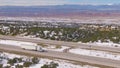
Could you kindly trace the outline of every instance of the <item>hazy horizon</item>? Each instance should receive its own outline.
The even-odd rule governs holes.
[[[79,5],[106,5],[119,4],[120,2],[120,0],[0,0],[0,6],[42,6],[55,5],[63,5],[67,4],[70,5],[68,4]]]

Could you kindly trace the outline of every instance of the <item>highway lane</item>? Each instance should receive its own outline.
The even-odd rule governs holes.
[[[118,52],[120,53],[120,47],[108,47],[100,46],[85,44],[72,42],[56,41],[54,40],[49,40],[41,39],[43,40],[37,39],[24,38],[20,37],[10,36],[6,36],[0,35],[1,40],[2,39],[6,39],[20,41],[28,42],[39,43],[37,44],[41,43],[46,44],[58,45],[62,46],[60,45],[66,46],[78,48],[82,48],[93,49],[101,50],[105,51]]]
[[[4,51],[17,52],[17,53],[20,52],[18,53],[29,54],[38,56],[42,57],[41,56],[53,57],[56,58],[69,60],[74,61],[81,62],[85,62],[91,64],[95,64],[104,66],[108,66],[113,67],[120,68],[120,61],[118,60],[114,60],[102,58],[89,56],[81,55],[74,54],[70,53],[66,53],[53,51],[41,52],[32,51],[24,50],[21,48],[16,46],[4,45],[0,44],[0,50]]]

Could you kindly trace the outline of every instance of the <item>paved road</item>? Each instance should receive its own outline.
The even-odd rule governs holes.
[[[6,36],[0,35],[0,38],[5,39],[15,40],[20,41],[32,42],[40,44],[39,43],[49,44],[58,45],[71,46],[69,47],[83,48],[94,49],[108,51],[115,52],[119,52],[120,54],[120,48],[118,47],[109,47],[99,46],[86,44],[71,42],[57,41],[50,40],[46,40],[42,39],[43,40],[33,39],[23,38],[10,36]]]
[[[88,56],[80,55],[70,53],[56,52],[54,51],[42,52],[30,51],[21,49],[20,47],[7,45],[0,45],[0,50],[8,51],[17,52],[25,54],[29,54],[39,56],[43,55],[41,56],[53,57],[63,59],[75,61],[80,62],[86,62],[87,63],[100,65],[114,67],[120,68],[120,61],[116,60],[112,60],[103,58]]]

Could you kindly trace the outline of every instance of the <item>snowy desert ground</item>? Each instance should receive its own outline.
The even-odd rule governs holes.
[[[46,48],[43,49],[47,50],[56,51],[63,52],[64,50],[70,48],[66,46],[61,46],[60,48],[56,48],[56,46],[50,46]]]
[[[120,54],[118,53],[109,52],[105,51],[93,50],[84,49],[76,48],[65,47],[67,46],[56,47],[55,45],[46,44],[44,44],[48,46],[46,47],[47,46],[43,47],[43,49],[48,50],[57,51],[62,52],[67,49],[69,49],[70,54],[71,53],[83,55],[97,57],[109,59],[116,60],[120,60]],[[55,60],[57,59],[53,60],[41,58],[40,59],[39,63],[34,65],[30,66],[30,68],[40,68],[40,66],[42,66],[47,63],[49,63],[53,61],[56,63],[57,63],[60,65],[56,68],[98,68],[100,67],[96,67],[88,65],[75,65],[71,63],[70,64],[67,60],[67,62],[62,60]],[[0,44],[4,44],[14,46],[20,46],[24,44],[31,45],[37,45],[39,44],[28,42],[17,41],[11,40],[5,40],[1,39],[0,42]],[[13,54],[5,53],[1,53],[0,56],[3,56],[9,58],[9,59],[17,57],[20,58],[18,57],[23,57],[24,59],[24,56],[17,55]],[[108,46],[113,47],[113,44],[117,45],[116,44],[111,42],[112,43],[108,43],[103,45],[101,44],[104,44],[99,42],[101,46]],[[0,63],[5,64],[2,66],[8,65],[7,62],[7,60],[5,59]],[[17,63],[22,65],[24,64],[22,63]],[[14,65],[13,67],[15,68]],[[119,44],[118,45],[119,47]]]
[[[9,40],[0,40],[0,44],[3,44],[15,46],[20,46],[24,44],[31,45],[38,45],[36,43],[26,42],[19,41]]]
[[[46,45],[45,47],[43,47],[44,50],[59,51],[59,52],[64,52],[66,49],[69,49],[69,51],[70,53],[80,54],[80,55],[93,56],[95,57],[107,58],[107,59],[120,60],[120,54],[117,53],[107,52],[106,51],[98,51],[98,50],[87,50],[87,49],[80,49],[80,48],[76,48],[76,49],[69,49],[70,47],[66,47],[66,46],[60,46],[60,47],[56,47],[55,45],[45,44]],[[20,46],[24,44],[27,44],[27,45],[38,45],[36,43],[31,43],[31,42],[21,42],[21,41],[13,41],[13,40],[0,40],[0,44],[12,45],[12,46]],[[46,46],[48,46],[46,47]]]
[[[57,63],[58,65],[58,67],[56,68],[98,68],[100,67],[96,67],[88,65],[79,65],[73,64],[68,61],[64,60],[56,59],[53,60],[44,58],[39,58],[39,62],[36,64],[30,66],[29,68],[39,68],[45,64],[49,64],[51,62]],[[23,56],[9,53],[1,52],[0,53],[0,64],[3,64],[3,66],[7,66],[11,65],[7,63],[9,59],[20,58],[22,58],[23,62],[17,63],[13,63],[15,64],[11,67],[15,68],[15,65],[20,64],[18,65],[23,65],[24,62],[29,60],[29,62],[31,57],[24,56],[22,55]]]
[[[27,45],[38,45],[36,43],[26,42],[19,41],[9,40],[0,40],[0,44],[10,45],[15,46],[21,46],[26,44]],[[44,50],[48,50],[55,51],[63,52],[64,50],[70,48],[66,46],[62,46],[58,47],[54,45],[52,45],[44,44],[48,46],[47,47],[43,47]]]
[[[15,37],[22,38],[33,39],[39,40],[43,40],[44,39],[36,37],[33,35],[24,36],[24,34],[22,34],[18,36]]]
[[[86,43],[78,42],[78,45],[80,43],[84,44],[88,44],[97,46],[110,47],[120,47],[120,44],[116,43],[111,42],[113,41],[107,40],[110,42],[101,42],[101,40],[96,41],[98,42],[94,42],[92,43],[90,42]],[[32,35],[28,35],[30,36],[22,36],[23,38],[34,39],[41,40],[43,39],[35,37]],[[20,38],[22,37],[20,36],[16,36]]]
[[[86,43],[78,42],[78,45],[80,43],[84,44],[88,44],[92,45],[97,46],[110,47],[120,47],[120,44],[116,43],[111,42],[113,41],[107,40],[110,42],[101,42],[101,40],[96,41],[98,42],[94,42],[92,43],[90,42]],[[30,36],[22,36],[23,38],[34,39],[39,40],[43,40],[40,38],[38,38],[32,35],[28,35]],[[16,36],[20,38],[22,37],[20,36]]]
[[[61,52],[65,52],[63,51],[70,48],[71,47],[64,46],[56,45],[45,44],[43,44],[47,46],[42,49],[46,50],[55,51]]]
[[[95,42],[93,43],[87,43],[90,44],[99,46],[112,47],[120,47],[120,44],[115,43],[111,42]]]
[[[102,42],[99,40],[96,42],[90,43],[86,43],[84,44],[89,44],[93,45],[98,46],[111,47],[118,47],[116,48],[120,47],[120,44],[118,43],[113,43],[112,41],[108,40],[110,42]]]
[[[78,54],[82,55],[91,56],[105,58],[115,60],[120,60],[120,54],[116,53],[109,52],[103,51],[94,50],[90,50],[77,48],[76,49],[72,49],[68,51],[71,53]]]

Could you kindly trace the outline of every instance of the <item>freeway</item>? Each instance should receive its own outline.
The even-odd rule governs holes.
[[[74,54],[70,53],[58,52],[54,51],[40,52],[35,51],[23,50],[22,48],[15,46],[6,45],[0,44],[0,49],[1,51],[5,51],[14,52],[12,53],[16,52],[17,53],[28,54],[41,57],[42,56],[44,56],[56,58],[68,60],[80,62],[85,62],[86,63],[99,65],[112,67],[116,68],[120,68],[120,60],[114,60],[102,58],[89,56],[81,55]]]
[[[117,52],[119,52],[120,54],[120,48],[118,47],[109,47],[99,46],[86,44],[71,42],[57,41],[53,40],[55,41],[51,40],[39,39],[33,39],[21,37],[11,36],[6,36],[0,35],[0,38],[3,39],[15,40],[18,41],[31,42],[41,44],[39,43],[48,44],[56,45],[60,45],[63,46],[61,45],[66,46],[78,48],[81,48],[94,49],[106,51]]]

